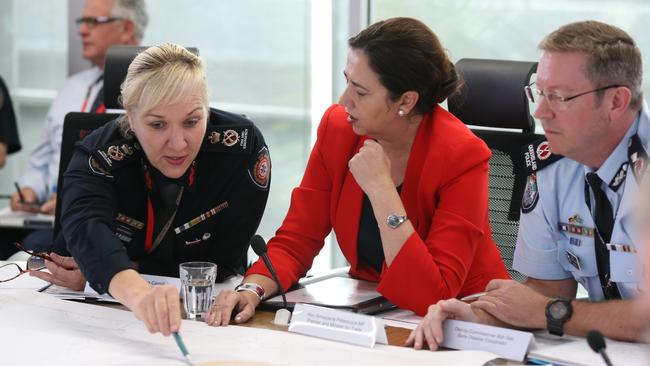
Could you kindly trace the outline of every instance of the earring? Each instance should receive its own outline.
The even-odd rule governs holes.
[[[398,116],[403,117],[406,115],[405,111],[401,109],[399,109],[398,112]]]

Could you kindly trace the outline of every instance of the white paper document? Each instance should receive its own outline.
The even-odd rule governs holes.
[[[552,336],[547,333],[535,334],[536,342],[536,347],[529,352],[529,357],[542,361],[570,366],[581,366],[604,365],[602,357],[590,348],[585,338],[567,336],[561,337]],[[613,365],[650,365],[650,347],[646,344],[623,342],[606,339],[606,351]]]
[[[52,228],[54,224],[54,215],[37,214],[18,211],[12,211],[9,206],[0,210],[0,226],[8,227],[27,228]]]
[[[159,334],[149,334],[144,325],[129,312],[90,304],[64,301],[37,292],[24,290],[0,290],[0,323],[6,335],[3,339],[2,365],[65,365],[122,366],[131,365],[184,366],[186,363],[172,337],[164,337]],[[309,337],[287,332],[236,326],[220,327],[208,327],[206,323],[184,320],[180,332],[195,364],[215,365],[225,361],[269,365],[299,365],[320,366],[371,365],[375,366],[402,365],[482,365],[494,358],[493,354],[476,351],[457,351],[439,352],[417,351],[409,348],[377,345],[372,349]]]

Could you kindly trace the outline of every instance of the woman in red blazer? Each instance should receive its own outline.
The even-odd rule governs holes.
[[[349,40],[350,48],[344,73],[348,84],[337,105],[331,106],[325,113],[318,129],[318,139],[313,149],[301,184],[293,191],[290,209],[281,227],[269,243],[268,254],[276,269],[283,288],[287,289],[306,274],[329,233],[333,228],[343,253],[351,265],[350,274],[357,278],[378,282],[378,291],[395,305],[423,316],[429,305],[441,299],[458,297],[481,291],[491,279],[509,277],[491,235],[488,218],[488,162],[492,152],[460,121],[438,105],[461,86],[453,66],[433,32],[421,22],[410,18],[393,18],[374,24]],[[226,291],[219,294],[206,320],[211,325],[228,325],[233,308],[237,310],[236,323],[249,320],[262,297],[276,292],[277,288],[263,263],[259,261],[251,267],[237,291]]]

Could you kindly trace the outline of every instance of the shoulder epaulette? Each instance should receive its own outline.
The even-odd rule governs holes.
[[[222,152],[238,154],[251,154],[253,147],[254,132],[252,123],[249,125],[208,125],[201,150],[215,152]]]
[[[523,149],[526,174],[529,175],[546,167],[563,158],[563,155],[553,154],[550,149],[549,144],[545,137],[525,146]]]
[[[95,158],[95,161],[103,166],[104,170],[109,172],[132,162],[137,159],[141,154],[137,153],[141,148],[137,141],[132,139],[120,139],[122,140],[113,141],[103,146],[96,148],[91,151],[91,156]]]

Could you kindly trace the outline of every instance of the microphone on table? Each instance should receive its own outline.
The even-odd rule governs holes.
[[[269,270],[279,290],[282,297],[284,308],[288,309],[285,293],[273,266],[267,254],[267,246],[264,240],[261,236],[256,234],[251,239],[250,244],[252,248],[257,255],[262,258],[266,266]]]
[[[587,335],[587,341],[590,347],[594,352],[599,353],[602,357],[604,361],[607,366],[613,366],[605,350],[606,346],[605,340],[603,336],[600,332],[596,330],[591,330]]]

